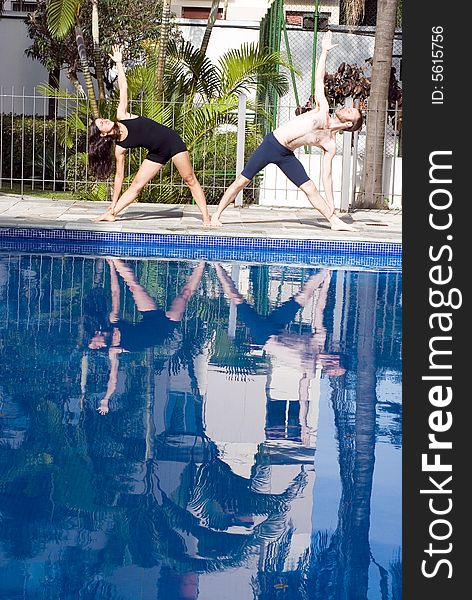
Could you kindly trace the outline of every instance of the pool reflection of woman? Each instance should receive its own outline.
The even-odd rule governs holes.
[[[119,259],[108,259],[111,285],[112,307],[109,317],[109,327],[96,331],[89,342],[88,347],[93,350],[107,348],[110,362],[110,373],[106,392],[97,410],[103,415],[107,414],[109,410],[109,401],[116,388],[119,364],[118,355],[123,352],[134,352],[143,350],[147,348],[163,344],[174,336],[177,326],[182,319],[189,300],[198,287],[205,267],[205,261],[199,262],[192,272],[183,288],[173,301],[169,310],[165,311],[159,308],[154,300],[137,280],[134,271],[123,261]],[[121,276],[131,293],[137,308],[142,317],[136,324],[119,318],[120,304],[120,289],[118,274]]]

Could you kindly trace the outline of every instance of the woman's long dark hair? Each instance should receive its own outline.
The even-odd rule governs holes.
[[[89,171],[93,176],[99,179],[106,179],[111,175],[113,168],[113,155],[112,151],[115,141],[119,139],[120,133],[119,127],[116,122],[111,132],[107,136],[102,136],[101,132],[94,121],[91,125],[89,131],[88,161]]]

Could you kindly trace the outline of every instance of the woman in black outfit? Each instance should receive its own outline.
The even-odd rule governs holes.
[[[159,346],[172,339],[184,315],[188,302],[199,286],[205,267],[205,262],[201,261],[196,265],[180,292],[174,299],[168,310],[160,309],[144,287],[139,282],[130,266],[120,259],[106,259],[110,269],[111,295],[111,311],[107,319],[103,319],[103,303],[94,303],[101,305],[95,320],[99,328],[94,330],[88,344],[89,349],[96,350],[107,348],[110,365],[110,371],[107,389],[98,409],[101,415],[107,414],[109,401],[115,390],[117,383],[119,362],[118,357],[123,352],[139,352],[148,348]],[[118,274],[122,277],[132,296],[141,318],[135,324],[119,317],[121,309],[120,289]]]
[[[117,215],[137,198],[144,186],[158,173],[167,162],[171,160],[188,186],[196,203],[202,214],[204,225],[210,225],[210,220],[204,193],[198,180],[195,175],[185,143],[175,131],[148,118],[132,114],[127,111],[127,82],[122,63],[122,48],[114,45],[111,57],[116,64],[118,73],[118,83],[120,95],[116,122],[103,118],[96,118],[90,128],[88,160],[91,173],[102,180],[109,177],[113,169],[112,150],[114,143],[116,170],[112,202],[107,211],[94,221],[114,221]],[[124,177],[126,149],[139,147],[147,148],[148,153],[129,188],[120,196]]]

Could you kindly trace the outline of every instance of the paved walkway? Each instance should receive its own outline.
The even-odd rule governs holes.
[[[220,229],[202,227],[200,214],[196,206],[185,205],[134,203],[112,223],[92,223],[93,218],[105,211],[107,203],[66,200],[55,200],[30,196],[21,197],[0,192],[0,227],[14,227],[53,228],[94,231],[141,232],[145,233],[206,235],[240,237],[260,237],[284,239],[336,240],[366,241],[390,243],[401,243],[401,210],[358,210],[340,217],[347,222],[355,224],[359,230],[355,232],[332,232],[326,220],[313,210],[307,209],[251,206],[242,208],[229,207],[222,215],[224,226]],[[215,207],[209,207],[211,214]]]

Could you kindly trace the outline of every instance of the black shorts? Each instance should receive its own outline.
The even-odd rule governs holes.
[[[166,140],[165,147],[154,150],[150,150],[145,159],[164,165],[174,156],[182,152],[188,151],[186,145],[179,135],[174,131],[168,134]]]
[[[276,164],[293,184],[299,187],[310,180],[302,164],[296,157],[293,152],[281,144],[271,132],[264,139],[259,147],[252,154],[242,172],[243,176],[251,180],[254,178],[257,173],[271,163]]]
[[[237,313],[238,317],[246,326],[249,330],[254,343],[263,346],[271,336],[280,334],[289,323],[293,321],[301,306],[294,298],[291,298],[272,311],[269,315],[265,316],[259,315],[252,306],[244,302],[237,306]]]
[[[122,320],[118,321],[115,325],[120,331],[121,335],[120,347],[129,351],[141,351],[145,349],[163,344],[166,340],[172,336],[178,324],[176,321],[171,321],[161,309],[141,312],[143,318],[136,323],[133,323]]]

